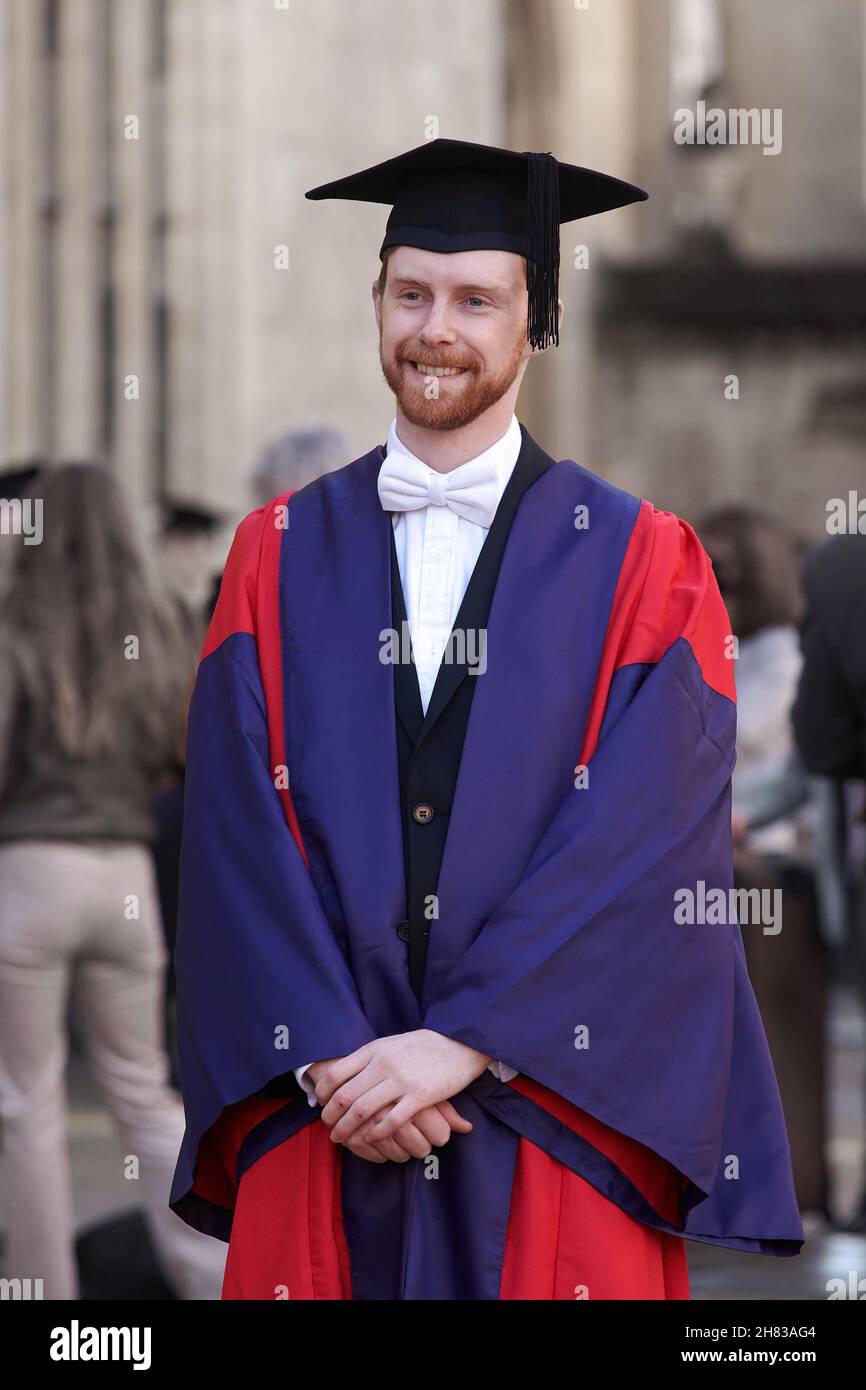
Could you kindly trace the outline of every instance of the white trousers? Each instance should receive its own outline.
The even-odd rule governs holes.
[[[89,1061],[125,1145],[124,1169],[147,1213],[159,1256],[182,1299],[219,1299],[226,1253],[226,1244],[192,1230],[168,1208],[171,1181],[184,1130],[183,1106],[169,1082],[169,1060],[164,1046],[163,995],[168,953],[162,934],[154,863],[145,845],[105,840],[100,845],[32,839],[0,843],[0,1130],[3,1152],[0,1215],[5,1236],[3,1272],[7,1279],[42,1279],[44,1298],[66,1300],[79,1298],[73,1243],[72,1191],[66,1141],[67,1003],[72,990]]]

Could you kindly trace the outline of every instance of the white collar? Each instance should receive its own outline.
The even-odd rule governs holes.
[[[459,473],[460,469],[468,464],[482,460],[495,462],[497,473],[498,493],[497,504],[500,500],[514,468],[522,446],[522,436],[519,422],[513,413],[508,429],[503,436],[474,459],[465,461],[463,465],[449,471],[449,475]],[[389,428],[386,453],[398,452],[427,468],[427,464],[411,452],[400,439],[397,433],[397,421],[395,415]],[[401,514],[396,512],[394,516],[395,521]]]

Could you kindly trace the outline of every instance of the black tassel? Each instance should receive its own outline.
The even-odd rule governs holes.
[[[549,153],[528,153],[527,220],[528,254],[527,259],[528,317],[528,337],[532,347],[545,348],[552,342],[559,344],[558,314],[557,310],[560,255],[560,202],[558,161]]]

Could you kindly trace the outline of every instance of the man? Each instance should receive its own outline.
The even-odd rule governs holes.
[[[803,663],[791,716],[799,752],[806,769],[817,777],[832,779],[827,797],[830,814],[822,868],[836,891],[829,901],[838,908],[833,918],[846,938],[861,1003],[866,1004],[866,863],[848,865],[855,838],[848,820],[860,828],[866,816],[863,794],[866,777],[866,650],[861,636],[866,630],[866,534],[860,531],[835,536],[811,550],[803,567],[807,606],[801,632]],[[858,1203],[846,1229],[862,1232],[866,1227],[866,1180],[864,1176]],[[844,888],[849,875],[861,885],[849,904]]]
[[[201,661],[189,719],[188,803],[178,952],[181,1066],[189,1119],[171,1204],[186,1221],[230,1241],[223,1298],[386,1299],[688,1298],[684,1236],[767,1254],[796,1254],[802,1241],[780,1101],[734,918],[681,921],[682,890],[725,894],[731,883],[730,776],[734,758],[734,680],[724,644],[730,628],[707,557],[688,524],[542,450],[513,416],[518,389],[532,353],[559,340],[559,223],[645,198],[633,185],[537,155],[440,139],[306,196],[368,199],[392,204],[373,293],[383,371],[398,405],[386,445],[252,514],[239,526]]]
[[[803,570],[808,607],[802,628],[803,667],[792,716],[797,741],[804,764],[812,773],[856,781],[866,777],[866,653],[862,638],[866,623],[866,535],[863,531],[834,537],[810,551]]]

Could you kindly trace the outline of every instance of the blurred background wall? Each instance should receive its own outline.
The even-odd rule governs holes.
[[[552,151],[566,161],[599,166],[650,189],[649,203],[563,228],[561,284],[566,313],[561,347],[531,365],[519,412],[540,443],[685,516],[714,503],[753,497],[807,536],[824,532],[826,498],[866,485],[863,439],[866,414],[866,5],[860,0],[571,0],[375,0],[3,0],[0,36],[0,180],[4,205],[0,283],[0,463],[95,454],[107,456],[142,515],[155,503],[210,506],[235,518],[252,504],[248,474],[263,446],[287,429],[320,422],[344,429],[354,457],[384,440],[394,404],[380,375],[370,294],[387,208],[305,201],[305,189],[440,135]],[[712,107],[782,110],[782,149],[767,155],[758,144],[677,145],[673,112],[703,100]]]
[[[718,515],[708,541],[742,645],[738,655],[738,773],[735,866],[739,883],[785,886],[786,934],[744,937],[786,1107],[801,1208],[835,1228],[803,1261],[727,1258],[702,1245],[689,1251],[697,1297],[826,1296],[828,1277],[863,1268],[866,916],[866,818],[862,772],[826,766],[821,734],[836,727],[819,700],[811,724],[813,778],[798,766],[789,712],[800,672],[797,605],[775,592],[800,585],[799,550],[826,537],[828,500],[866,494],[866,0],[7,0],[0,0],[0,473],[31,462],[105,458],[145,529],[161,536],[150,548],[182,619],[191,679],[233,525],[258,502],[284,488],[287,472],[341,466],[385,440],[395,404],[380,374],[371,292],[388,208],[304,200],[304,190],[441,136],[542,151],[608,171],[649,189],[649,202],[563,228],[560,287],[566,310],[561,344],[529,365],[517,411],[538,442],[697,524],[730,502],[750,511],[745,521]],[[70,1132],[77,1222],[92,1223],[77,1251],[84,1289],[117,1291],[117,1250],[126,1261],[126,1289],[141,1288],[136,1229],[115,1222],[138,1201],[121,1171],[130,1141],[112,1135],[107,1114],[73,1053]],[[160,914],[169,946],[174,939],[183,801],[182,768],[158,798]],[[816,629],[860,672],[863,622],[828,583]],[[742,124],[748,139],[678,141],[679,113],[705,109]],[[850,549],[852,594],[862,551]]]

